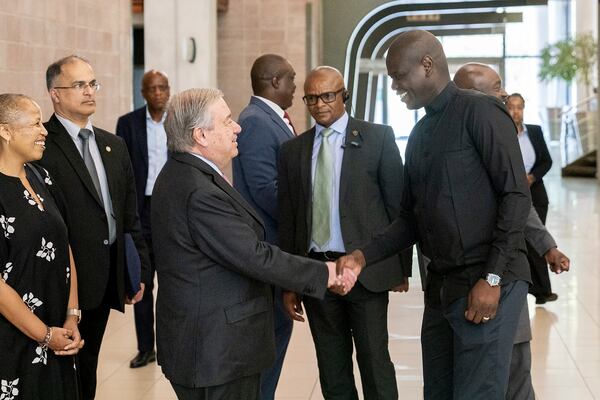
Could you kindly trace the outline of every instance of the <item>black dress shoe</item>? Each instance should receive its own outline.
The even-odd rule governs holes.
[[[549,294],[541,295],[536,295],[536,304],[544,304],[547,302],[555,301],[558,299],[558,295],[555,293],[547,293]]]
[[[156,361],[156,355],[154,350],[150,351],[140,351],[130,362],[130,368],[139,368],[147,365],[152,362]]]

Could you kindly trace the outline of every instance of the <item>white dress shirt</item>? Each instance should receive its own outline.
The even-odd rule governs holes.
[[[159,122],[154,122],[146,106],[146,126],[147,136],[148,158],[148,174],[145,189],[145,196],[151,196],[155,182],[159,174],[168,158],[167,141],[166,133],[164,127],[164,123],[166,116],[166,111]]]
[[[523,125],[523,131],[518,134],[518,140],[521,151],[526,172],[529,174],[534,166],[536,161],[536,157],[535,150],[533,146],[529,137],[527,129],[525,125]]]

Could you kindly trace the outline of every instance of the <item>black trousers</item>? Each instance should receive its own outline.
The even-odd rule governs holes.
[[[94,399],[97,385],[97,372],[98,358],[103,337],[106,327],[111,308],[119,308],[119,300],[116,287],[116,273],[115,269],[116,261],[116,244],[112,244],[110,251],[110,258],[111,258],[109,278],[102,303],[96,309],[86,309],[82,310],[82,318],[79,328],[81,336],[85,341],[85,344],[78,354],[81,385],[82,400],[90,400]]]
[[[398,394],[394,366],[389,355],[388,344],[387,315],[389,298],[387,292],[375,293],[369,291],[358,282],[348,295],[340,296],[327,292],[324,300],[305,297],[304,302],[317,355],[321,388],[324,398],[328,400],[358,400],[358,395],[353,374],[353,339],[357,352],[356,356],[361,377],[364,400],[377,399],[398,399]]]
[[[528,257],[527,255],[530,266],[532,282],[528,292],[536,296],[550,294],[552,291],[549,274],[549,268],[543,255],[538,255],[532,247],[527,243]],[[537,206],[535,208],[543,224],[545,224],[548,210],[548,206]]]
[[[171,384],[177,396],[178,400],[258,400],[260,392],[260,378],[259,374],[241,378],[221,385],[215,386],[196,388],[192,388],[172,383]]]
[[[140,216],[143,235],[146,241],[149,251],[151,270],[150,280],[145,288],[142,300],[134,305],[134,313],[135,325],[138,347],[138,351],[143,352],[152,351],[154,348],[155,337],[154,330],[154,301],[153,294],[155,270],[155,262],[154,253],[152,245],[151,224],[151,196],[146,196],[143,205],[140,210]]]
[[[465,319],[464,314],[467,304],[467,297],[458,299],[443,309],[432,308],[426,305],[423,320],[421,336],[424,380],[424,400],[471,400],[475,399],[504,400],[507,392],[514,338],[519,319],[526,296],[528,283],[524,281],[514,281],[502,287],[499,307],[495,319],[476,325]]]

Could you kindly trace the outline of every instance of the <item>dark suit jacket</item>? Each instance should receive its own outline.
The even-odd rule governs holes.
[[[536,157],[536,161],[530,173],[535,177],[535,181],[530,187],[533,206],[536,207],[543,207],[548,206],[549,203],[547,193],[542,179],[550,169],[552,165],[552,160],[547,146],[544,137],[541,127],[537,125],[532,125],[526,124],[527,132],[535,152]]]
[[[238,146],[239,154],[233,161],[233,178],[234,186],[242,195],[258,212],[265,224],[267,241],[276,244],[278,211],[277,202],[277,163],[280,145],[295,136],[280,117],[265,103],[259,99],[252,97],[249,104],[240,114],[239,121],[242,130],[238,138]]]
[[[374,235],[383,231],[398,214],[402,189],[403,167],[392,129],[388,126],[378,125],[350,118],[347,126],[346,141],[341,170],[339,209],[342,234],[346,252],[350,252],[367,244]],[[281,149],[279,167],[279,205],[280,209],[279,238],[280,246],[283,250],[302,255],[308,255],[311,237],[312,205],[311,160],[315,133],[314,127],[307,132],[288,142],[284,143]],[[359,281],[369,290],[375,292],[386,291],[402,281],[403,277],[410,276],[412,248],[401,263],[400,256],[394,256],[366,268],[359,277]],[[349,145],[354,141],[356,146]]]
[[[276,247],[264,242],[264,226],[258,214],[219,174],[201,159],[186,153],[173,153],[157,178],[153,195],[152,212],[153,240],[159,285],[157,304],[157,338],[158,360],[166,377],[174,383],[189,387],[202,387],[218,385],[246,376],[258,373],[273,363],[275,356],[273,309],[271,284],[316,297],[324,297],[328,274],[323,263],[286,254]]]
[[[80,308],[86,310],[93,309],[101,305],[108,281],[110,266],[110,247],[108,243],[108,226],[105,212],[83,160],[74,142],[58,119],[54,115],[44,124],[48,134],[44,154],[39,163],[47,169],[62,191],[68,208],[67,222],[70,244],[73,254],[78,276],[78,288]],[[95,137],[105,169],[114,212],[116,220],[117,238],[115,243],[117,247],[117,260],[115,265],[117,290],[120,303],[113,306],[120,311],[124,310],[125,279],[124,232],[131,232],[142,261],[142,282],[149,282],[149,260],[136,209],[134,178],[131,165],[125,144],[122,139],[94,126]]]
[[[120,117],[117,122],[116,131],[117,136],[122,137],[126,144],[132,164],[135,181],[138,207],[143,207],[144,201],[146,184],[148,176],[148,152],[146,122],[146,105]]]

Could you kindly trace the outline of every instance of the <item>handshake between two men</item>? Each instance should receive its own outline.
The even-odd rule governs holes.
[[[329,273],[328,286],[328,290],[338,295],[343,296],[349,293],[354,286],[366,262],[361,251],[355,251],[347,255],[338,258],[335,263],[331,261],[326,262]],[[293,292],[283,291],[283,301],[284,307],[288,315],[294,320],[301,322],[305,321],[303,317],[304,312],[301,304],[302,300],[299,295]]]

